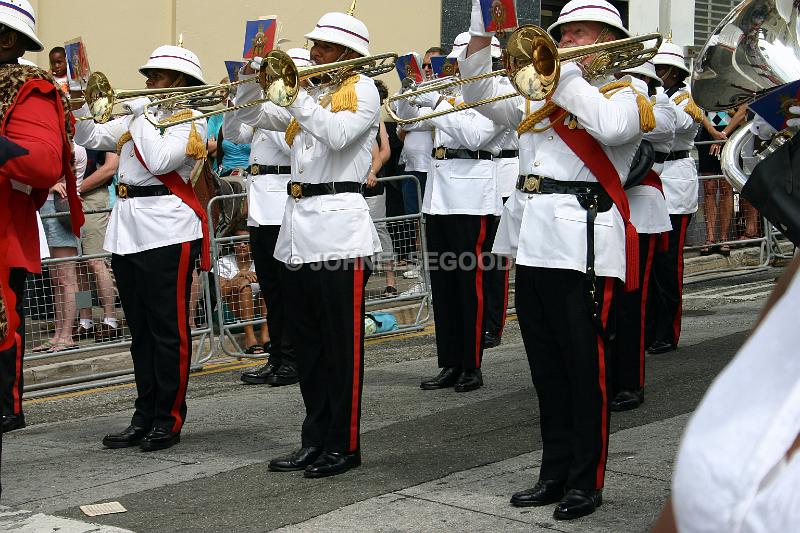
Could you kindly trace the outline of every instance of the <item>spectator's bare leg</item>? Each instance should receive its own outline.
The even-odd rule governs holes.
[[[254,317],[254,301],[252,289],[249,283],[239,287],[237,308],[234,312],[238,319],[244,322],[251,322]],[[260,344],[255,336],[254,328],[252,324],[244,325],[245,345],[248,347]]]
[[[718,212],[716,198],[720,179],[706,179],[702,180],[704,196],[704,202],[703,206],[706,226],[706,245],[717,242],[717,234],[716,236]],[[710,175],[706,173],[702,175]]]
[[[89,276],[89,263],[85,261],[77,262],[78,291],[82,292],[91,291],[91,286]],[[82,322],[87,321],[90,325],[93,321],[92,308],[88,307],[79,309],[79,317]]]
[[[758,211],[753,207],[751,203],[740,197],[740,207],[744,215],[745,225],[745,231],[744,238],[749,239],[759,238],[761,236],[760,223],[760,219]]]
[[[53,263],[53,277],[56,325],[55,334],[50,341],[56,350],[73,345],[72,334],[72,329],[77,313],[77,309],[75,297],[78,286],[76,271],[76,263],[71,261]],[[55,258],[74,257],[77,253],[77,249],[68,247],[51,248],[51,257]]]
[[[719,191],[720,195],[719,206],[719,226],[720,230],[719,237],[719,241],[726,241],[730,239],[730,226],[734,216],[733,207],[733,190],[730,184],[725,180],[714,180],[719,182]]]
[[[104,259],[92,259],[88,261],[89,266],[95,277],[95,281],[100,301],[104,314],[104,320],[113,319],[114,324],[108,324],[116,328],[115,298],[114,291],[114,283],[109,266]]]
[[[198,272],[195,268],[192,273],[192,281],[190,293],[189,306],[190,328],[194,328],[196,325],[196,310],[201,294],[201,289]]]
[[[263,345],[267,344],[270,340],[269,328],[266,320],[261,326],[259,335],[260,339],[260,344]],[[266,319],[267,313],[268,312],[264,298],[263,297],[258,299],[262,318]]]

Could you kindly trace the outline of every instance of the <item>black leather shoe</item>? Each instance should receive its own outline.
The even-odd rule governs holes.
[[[455,385],[455,392],[467,392],[478,389],[483,385],[482,374],[480,369],[472,369],[470,370],[464,370]]]
[[[250,384],[264,384],[268,383],[268,379],[278,370],[278,365],[270,361],[262,367],[252,371],[242,374],[241,381]]]
[[[611,411],[618,412],[632,410],[638,408],[644,401],[644,395],[642,390],[623,390],[618,393],[611,403],[610,406]]]
[[[180,442],[180,433],[173,432],[160,428],[153,428],[142,440],[140,446],[142,451],[146,452],[166,449],[171,447]]]
[[[558,520],[567,520],[579,518],[593,513],[602,503],[602,490],[593,490],[569,489],[554,510],[553,517]]]
[[[647,350],[648,353],[653,354],[661,354],[666,353],[672,351],[676,349],[676,347],[670,343],[663,341],[655,341]]]
[[[132,424],[120,433],[106,435],[103,439],[102,444],[108,448],[114,449],[125,448],[139,445],[144,437],[148,434],[149,429],[147,428],[136,426]]]
[[[322,447],[303,447],[286,456],[274,459],[269,462],[268,467],[270,471],[284,472],[304,470],[308,466],[315,462],[322,453]]]
[[[19,429],[25,428],[26,424],[24,414],[18,415],[2,415],[2,433],[5,433]]]
[[[539,480],[533,488],[518,492],[513,494],[511,498],[511,504],[518,507],[541,506],[559,502],[564,495],[564,482],[556,480]]]
[[[437,376],[428,380],[424,381],[420,384],[420,388],[424,390],[434,390],[453,387],[461,374],[461,369],[449,367],[444,367]]]
[[[321,454],[314,463],[305,468],[304,476],[308,478],[319,478],[337,475],[348,471],[361,465],[361,457],[360,452],[349,454],[325,451]]]
[[[501,344],[501,336],[490,332],[485,332],[484,337],[483,348],[486,349],[495,348]]]
[[[267,378],[267,384],[274,387],[289,385],[291,385],[299,382],[299,377],[296,369],[288,364],[283,364],[274,373]]]

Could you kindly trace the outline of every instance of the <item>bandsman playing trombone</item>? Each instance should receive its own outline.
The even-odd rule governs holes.
[[[239,117],[241,110],[234,110],[225,114],[223,126],[223,137],[235,143],[251,143],[247,183],[248,221],[251,248],[259,283],[264,292],[267,309],[267,321],[270,333],[270,343],[267,350],[269,359],[266,365],[241,376],[242,381],[253,384],[269,384],[274,387],[297,383],[298,379],[296,358],[293,345],[289,340],[286,299],[289,294],[285,285],[284,263],[273,256],[286,204],[287,186],[291,179],[291,149],[286,141],[284,132],[257,129],[241,121]],[[302,48],[296,48],[286,51],[297,66],[302,67],[310,65],[309,51]],[[234,106],[241,100],[238,96],[233,99]]]
[[[304,471],[306,477],[316,478],[340,474],[361,465],[360,426],[364,344],[364,289],[371,270],[367,260],[382,249],[361,190],[370,170],[380,114],[380,97],[372,79],[360,74],[358,69],[337,69],[318,75],[315,86],[300,89],[296,99],[283,109],[269,103],[244,109],[237,114],[241,121],[256,128],[284,132],[291,149],[292,174],[284,216],[275,247],[275,257],[287,265],[286,283],[292,302],[289,313],[290,339],[296,349],[300,386],[306,409],[301,435],[301,448],[288,455],[269,462],[271,471]],[[334,12],[323,15],[313,30],[304,37],[312,41],[311,58],[316,66],[369,56],[369,34],[365,23],[348,14]],[[263,91],[255,82],[238,87],[237,101],[242,104],[260,99]]]
[[[500,214],[503,205],[497,185],[494,157],[500,153],[505,138],[504,129],[473,109],[431,118],[427,120],[434,128],[434,148],[421,211],[426,214],[426,234],[429,256],[428,261],[436,326],[436,349],[440,371],[438,375],[422,382],[420,386],[424,391],[454,387],[456,392],[468,392],[483,386],[481,367],[483,354],[484,324],[485,275],[487,264],[492,258],[490,233],[494,217]],[[403,119],[420,118],[453,109],[459,103],[460,95],[447,97],[435,91],[427,91],[411,99],[396,100],[396,113]],[[450,59],[454,59],[468,44],[470,36],[465,32],[456,37]]]
[[[137,388],[137,397],[130,425],[121,432],[107,435],[102,441],[107,448],[121,448],[140,445],[143,452],[164,449],[178,443],[186,415],[186,392],[192,347],[188,308],[192,274],[199,255],[202,269],[209,270],[205,215],[192,189],[190,175],[197,161],[205,157],[206,120],[201,119],[168,128],[163,133],[146,119],[144,112],[152,113],[163,124],[198,115],[195,110],[159,107],[145,111],[151,99],[143,96],[125,102],[126,115],[102,124],[89,120],[77,120],[75,143],[94,150],[117,151],[120,155],[117,199],[110,217],[103,247],[112,254],[111,263],[123,308],[132,337],[131,349]],[[203,72],[197,56],[188,49],[167,45],[157,48],[139,70],[147,79],[147,89],[179,88],[203,84]],[[85,105],[74,113],[77,118],[90,116],[89,107]]]
[[[614,287],[623,279],[636,286],[636,232],[629,223],[627,199],[622,188],[643,133],[637,95],[628,78],[610,86],[613,77],[590,82],[582,77],[593,54],[571,63],[562,63],[556,87],[547,101],[532,102],[518,96],[476,108],[496,123],[518,130],[520,149],[520,175],[515,192],[505,205],[493,252],[516,257],[516,308],[539,404],[543,451],[539,479],[533,488],[514,494],[511,501],[514,506],[536,506],[556,503],[555,519],[574,519],[591,513],[601,504],[608,448],[609,406],[608,339],[614,328],[611,322]],[[572,0],[565,5],[549,31],[562,48],[614,41],[628,35],[616,8],[604,0]],[[490,71],[490,34],[485,32],[478,0],[472,0],[471,44],[459,60],[464,78]],[[509,92],[494,78],[464,85],[464,100],[472,102]],[[529,49],[527,58],[540,56]]]

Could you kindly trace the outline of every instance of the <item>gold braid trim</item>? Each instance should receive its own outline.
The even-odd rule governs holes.
[[[292,118],[289,124],[285,133],[285,140],[287,144],[291,147],[295,139],[296,135],[300,132],[301,128],[299,124],[296,119]]]
[[[358,108],[358,98],[355,86],[361,77],[358,75],[353,75],[342,82],[339,88],[330,95],[331,112],[348,111],[357,112]],[[288,145],[292,146],[295,138],[301,129],[299,123],[293,118],[290,122],[285,133],[285,139]]]
[[[683,109],[694,121],[698,123],[702,123],[704,115],[703,111],[695,104],[689,93],[682,93],[682,94],[674,98],[673,101],[676,105],[678,105],[687,99],[688,101]]]
[[[196,160],[206,159],[207,155],[206,145],[196,128],[195,122],[193,120],[185,151],[186,155]],[[189,118],[193,116],[192,110],[188,109],[184,109],[174,114],[159,121],[160,125],[168,124]]]
[[[530,104],[526,104],[526,110],[527,116],[519,125],[517,129],[518,136],[520,136],[534,129],[535,125],[543,120],[553,113],[553,112],[558,106],[550,100],[546,104],[533,113],[530,113]]]
[[[117,143],[115,151],[116,151],[117,155],[120,155],[123,147],[128,141],[132,140],[131,132],[127,131],[120,137]]]
[[[646,133],[652,131],[656,125],[653,109],[653,105],[649,98],[641,93],[627,80],[620,80],[608,84],[600,88],[600,92],[607,98],[611,98],[616,93],[626,88],[630,88],[635,93],[639,114],[641,131]]]

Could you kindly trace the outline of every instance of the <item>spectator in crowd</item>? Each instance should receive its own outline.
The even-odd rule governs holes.
[[[223,138],[222,127],[224,119],[224,114],[219,114],[208,118],[209,132],[209,137],[207,143],[207,148],[209,157],[215,164],[220,176],[229,176],[237,169],[236,175],[241,175],[241,170],[245,169],[248,165],[250,154],[250,144],[238,144],[227,140]],[[224,78],[221,83],[228,83],[228,78]]]
[[[700,250],[701,255],[707,255],[712,252],[716,243],[728,240],[730,225],[733,218],[733,191],[730,185],[723,178],[708,178],[702,179],[704,199],[704,212],[706,227],[706,243]],[[696,140],[703,142],[725,140],[740,124],[745,116],[747,106],[741,106],[734,114],[724,111],[707,113],[703,120],[703,126]],[[721,142],[714,144],[701,144],[697,145],[699,157],[699,172],[701,176],[721,175],[720,157],[722,146]],[[716,249],[725,256],[731,252],[728,244],[722,244]]]
[[[72,327],[77,315],[76,301],[75,297],[78,286],[76,271],[76,262],[72,260],[63,261],[59,259],[78,256],[78,240],[68,229],[69,217],[65,211],[56,207],[58,201],[61,207],[66,205],[67,192],[65,180],[63,179],[50,189],[50,193],[40,212],[51,257],[54,261],[49,268],[52,284],[55,315],[55,332],[50,339],[33,348],[32,352],[44,352],[53,353],[76,348],[77,346],[72,337]],[[73,144],[75,159],[75,173],[79,190],[86,169],[87,153],[83,147]]]
[[[57,83],[65,94],[69,94],[69,90],[68,67],[66,57],[66,52],[64,47],[59,46],[51,49],[49,53],[49,58],[50,70]]]
[[[106,152],[87,150],[87,162],[86,176],[80,182],[79,190],[85,214],[85,223],[81,230],[81,256],[105,254],[103,243],[109,218],[109,193],[108,186],[112,181],[119,165],[119,156],[114,152]],[[99,325],[94,324],[91,307],[81,308],[79,312],[80,318],[79,323],[73,331],[73,339],[77,340],[93,337],[96,342],[105,342],[115,340],[121,336],[121,328],[116,317],[114,283],[110,268],[105,258],[93,258],[81,262],[79,266],[79,286],[81,291],[89,291],[91,287],[89,281],[89,272],[93,273],[101,307],[103,307],[103,320]]]
[[[391,154],[388,135],[385,124],[381,121],[377,138],[373,146],[372,157],[372,164],[365,185],[364,196],[369,207],[371,217],[373,221],[386,218],[386,197],[384,184],[377,182],[378,175],[383,176],[383,166],[389,161]],[[382,250],[373,258],[376,262],[376,272],[383,271],[386,275],[386,286],[383,292],[384,296],[393,296],[397,294],[394,266],[394,253],[392,241],[386,223],[375,223],[376,230],[381,242]],[[375,80],[382,106],[388,95],[388,89],[382,81]]]
[[[220,291],[225,303],[237,319],[247,323],[254,320],[257,299],[262,318],[266,316],[267,311],[264,299],[259,297],[260,289],[255,269],[255,264],[252,259],[248,240],[239,240],[232,245],[234,253],[220,257],[217,266],[220,282]],[[265,321],[261,326],[258,340],[252,324],[244,325],[246,353],[251,355],[264,354],[263,346],[269,342],[269,334],[268,327]],[[249,230],[245,220],[235,231],[235,236],[249,236]]]

